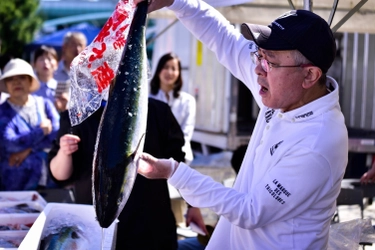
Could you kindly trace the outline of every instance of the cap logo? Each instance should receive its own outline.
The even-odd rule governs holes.
[[[297,12],[295,11],[290,11],[288,12],[283,14],[276,19],[277,21],[277,19],[281,19],[286,18],[290,16],[297,16]]]
[[[277,20],[286,18],[292,16],[297,16],[297,13],[294,11],[290,11],[286,13],[285,13],[277,18],[276,20],[271,23],[275,25],[278,27],[282,30],[286,29],[282,26],[282,25],[277,22]]]
[[[260,35],[260,32],[253,32],[254,39],[257,40]]]
[[[271,23],[274,24],[280,28],[282,30],[286,29],[281,25],[275,21]]]

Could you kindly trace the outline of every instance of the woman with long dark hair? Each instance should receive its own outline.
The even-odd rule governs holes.
[[[160,58],[154,75],[151,81],[151,90],[150,97],[160,100],[168,104],[181,127],[184,134],[185,143],[183,150],[185,153],[185,161],[189,163],[193,160],[193,155],[190,143],[193,133],[195,124],[196,106],[196,102],[193,96],[183,91],[181,91],[183,84],[181,73],[181,62],[177,55],[173,53],[167,53]]]

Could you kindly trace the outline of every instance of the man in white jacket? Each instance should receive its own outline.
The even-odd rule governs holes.
[[[138,172],[149,178],[167,178],[170,184],[177,188],[188,203],[196,207],[207,207],[221,216],[217,226],[206,249],[244,250],[249,249],[327,249],[330,221],[335,210],[335,203],[347,163],[348,143],[347,131],[339,103],[338,83],[326,74],[334,59],[336,51],[335,39],[328,25],[323,19],[311,12],[304,10],[291,11],[279,17],[268,26],[243,24],[239,33],[222,15],[203,1],[197,0],[150,0],[149,11],[167,6],[192,33],[215,53],[219,61],[250,89],[260,108],[260,112],[239,173],[233,188],[227,188],[220,184],[190,168],[185,163],[178,163],[172,159],[158,159],[146,154],[142,154],[138,165]]]

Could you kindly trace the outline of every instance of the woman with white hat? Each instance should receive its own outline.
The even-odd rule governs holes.
[[[56,136],[59,128],[59,116],[52,102],[46,98],[30,95],[39,88],[39,82],[36,77],[30,64],[22,59],[12,59],[7,64],[4,69],[3,73],[0,77],[0,92],[5,92],[9,94],[8,98],[4,103],[0,105],[0,190],[31,190],[48,185],[48,173],[45,162],[46,156],[46,149],[49,149],[53,140]]]

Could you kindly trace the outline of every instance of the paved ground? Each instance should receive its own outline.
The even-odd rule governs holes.
[[[338,211],[341,224],[342,223],[347,223],[356,221],[359,222],[361,218],[361,211],[360,206],[356,205],[340,205],[342,206],[338,206]],[[365,207],[363,213],[364,220],[368,218],[371,219],[372,225],[375,225],[375,203],[374,203],[370,205],[367,204],[367,199],[364,199]],[[360,248],[358,249],[375,250],[375,243],[371,246],[365,246],[364,248]],[[374,241],[371,242],[375,242],[375,236],[374,232],[368,236]]]
[[[223,152],[221,153],[213,154],[209,156],[199,156],[192,162],[191,166],[198,171],[206,175],[211,176],[215,180],[222,183],[233,178],[235,178],[236,174],[234,170],[231,166],[230,161],[232,154],[231,152]],[[214,213],[207,209],[201,209],[202,215],[204,216],[205,222],[208,225],[214,226],[218,220],[218,216]]]

